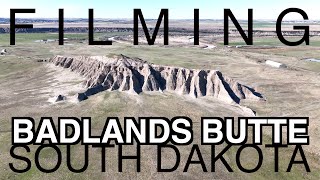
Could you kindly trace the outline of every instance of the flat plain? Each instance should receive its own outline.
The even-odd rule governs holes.
[[[156,45],[150,46],[143,44],[133,47],[132,32],[100,32],[95,34],[96,39],[114,38],[113,46],[88,46],[88,33],[65,33],[66,41],[64,46],[59,46],[57,41],[49,42],[36,40],[58,39],[58,33],[17,33],[16,46],[9,46],[9,34],[0,34],[0,49],[6,49],[7,53],[0,57],[0,149],[1,159],[0,172],[3,179],[55,179],[59,178],[72,179],[86,179],[91,178],[107,179],[111,177],[118,179],[234,179],[320,179],[320,172],[320,117],[320,63],[305,61],[306,58],[320,58],[320,37],[312,36],[310,46],[303,45],[296,47],[289,47],[284,45],[274,36],[260,36],[254,37],[254,46],[246,47],[240,37],[231,37],[229,47],[223,45],[223,37],[212,33],[203,33],[200,37],[201,46],[193,46],[190,40],[193,34],[170,33],[170,46],[161,45],[162,37],[158,37]],[[310,139],[310,145],[304,148],[312,173],[306,173],[303,166],[295,165],[290,173],[286,172],[294,148],[280,149],[280,156],[279,173],[274,172],[273,150],[263,148],[264,158],[262,168],[255,173],[249,174],[243,173],[236,167],[235,158],[237,147],[233,147],[225,156],[235,172],[229,174],[221,162],[217,163],[216,172],[203,172],[200,165],[191,165],[187,173],[182,172],[192,146],[179,147],[181,155],[181,164],[175,173],[156,173],[156,148],[152,146],[142,146],[141,174],[136,172],[135,161],[125,161],[123,174],[118,172],[117,148],[111,148],[106,155],[106,172],[101,172],[101,150],[97,148],[90,148],[89,155],[89,169],[85,172],[80,174],[70,173],[66,166],[65,147],[61,146],[63,156],[62,165],[57,171],[51,174],[41,173],[35,166],[33,161],[31,170],[23,174],[15,174],[9,168],[9,163],[13,163],[18,167],[24,168],[26,164],[10,157],[11,139],[11,117],[33,117],[37,122],[40,117],[53,117],[56,123],[58,117],[92,117],[92,124],[93,134],[100,134],[106,118],[115,116],[121,119],[124,117],[165,116],[169,118],[176,116],[188,116],[193,120],[195,137],[193,144],[200,144],[200,123],[201,117],[240,117],[245,115],[234,106],[215,100],[200,98],[196,99],[185,96],[177,96],[171,93],[143,93],[136,95],[116,91],[112,92],[107,91],[99,93],[82,102],[76,103],[61,102],[57,103],[51,103],[47,100],[62,92],[71,94],[80,91],[82,79],[69,70],[51,66],[50,63],[43,61],[58,55],[69,57],[76,56],[110,56],[114,54],[140,58],[154,64],[199,69],[211,69],[218,70],[241,83],[253,88],[263,95],[266,101],[241,101],[241,105],[253,109],[259,117],[310,117],[309,131]],[[41,152],[41,163],[48,168],[54,166],[56,159],[54,151],[48,149]],[[73,146],[72,164],[77,167],[82,167],[84,150],[82,146]],[[247,167],[254,167],[258,157],[256,152],[249,150],[240,158]],[[208,170],[210,170],[210,146],[199,146],[204,157]],[[269,23],[261,22],[256,26],[259,30],[274,31],[274,26]],[[165,162],[164,166],[171,166],[175,155],[170,152],[164,152]],[[266,59],[285,64],[287,68],[270,67],[265,64]],[[32,159],[37,146],[30,146],[32,152],[28,153],[21,149],[20,153]],[[221,29],[222,22],[216,22],[216,26],[206,24],[205,29]],[[135,154],[136,146],[129,146],[124,149],[126,154]],[[174,28],[185,24],[192,28],[192,22],[177,22],[172,23]],[[271,129],[262,132],[267,142],[271,140]],[[125,23],[118,23],[115,27],[130,27]],[[85,26],[82,24],[70,24],[69,26]],[[288,23],[285,28],[289,30],[292,24]],[[39,27],[47,27],[49,24],[40,24]],[[226,143],[218,147],[222,151]],[[297,39],[300,37],[287,37],[291,39]],[[141,42],[145,41],[141,33]],[[318,29],[317,25],[313,25],[314,29]]]

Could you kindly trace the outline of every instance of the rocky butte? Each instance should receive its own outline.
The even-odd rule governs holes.
[[[264,98],[252,88],[245,86],[230,78],[223,75],[220,71],[214,70],[206,70],[190,69],[175,67],[156,65],[147,62],[137,58],[130,58],[123,55],[116,55],[112,57],[102,56],[96,56],[86,57],[82,56],[76,57],[70,57],[56,56],[48,60],[58,66],[69,69],[74,72],[78,73],[86,78],[84,83],[87,89],[86,91],[77,95],[78,100],[81,101],[86,99],[90,96],[106,90],[113,91],[125,91],[138,94],[142,92],[155,91],[166,91],[175,93],[179,95],[189,95],[195,98],[201,97],[210,96],[231,104],[239,104],[241,100],[246,99],[258,101],[259,100],[264,100]]]

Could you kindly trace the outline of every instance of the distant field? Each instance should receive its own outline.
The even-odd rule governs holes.
[[[37,40],[54,39],[58,39],[59,37],[58,33],[17,33],[16,36],[16,44],[29,43],[31,43]],[[66,33],[65,32],[64,37],[72,40],[87,40],[88,38],[88,33]],[[97,39],[104,37],[110,37],[118,35],[126,35],[129,33],[127,32],[111,32],[109,33],[96,33],[94,34],[94,38]],[[10,34],[0,34],[0,44],[3,45],[9,45],[10,43]]]
[[[58,39],[59,37],[58,33],[17,33],[16,36],[16,44],[21,43],[31,43],[37,40],[54,39]],[[253,37],[253,41],[254,45],[260,45],[281,46],[286,46],[276,37]],[[127,35],[132,35],[132,33],[128,32],[111,32],[109,33],[95,33],[94,35],[95,39],[99,39],[103,37],[109,37]],[[87,40],[88,38],[88,34],[86,33],[66,33],[65,32],[64,37],[69,39],[72,40]],[[246,44],[243,39],[242,39],[238,37],[230,37],[229,40],[229,45],[246,45]],[[0,34],[0,44],[3,45],[9,45],[10,41],[10,34]],[[320,37],[311,37],[310,40],[310,46],[320,46]],[[300,39],[300,37],[286,37],[287,40],[292,41],[296,41]],[[224,44],[221,36],[221,40],[217,40],[216,43],[223,46]],[[305,44],[300,45],[305,47]]]
[[[279,46],[287,46],[281,42],[277,37],[253,37],[253,45],[260,45]],[[246,45],[245,41],[242,39],[230,37],[229,40],[229,45]],[[320,37],[310,37],[310,46],[316,46],[316,47],[320,46]],[[284,37],[289,41],[297,41],[301,39],[301,37]],[[217,44],[221,45],[224,45],[223,41],[222,40]],[[306,46],[305,43],[301,45],[299,46]]]

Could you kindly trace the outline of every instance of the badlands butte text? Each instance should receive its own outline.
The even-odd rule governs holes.
[[[12,146],[10,150],[10,155],[16,160],[24,162],[28,165],[23,168],[17,168],[14,163],[9,163],[10,169],[15,172],[20,173],[28,172],[32,166],[32,161],[28,158],[31,151],[29,145],[36,145],[37,148],[34,155],[34,162],[38,170],[47,173],[52,173],[59,169],[62,163],[62,155],[64,151],[60,148],[66,145],[66,163],[69,170],[76,173],[83,172],[87,170],[89,163],[89,145],[93,148],[101,148],[101,171],[106,173],[106,152],[117,147],[118,161],[118,171],[122,172],[123,160],[137,161],[137,172],[141,172],[141,160],[144,154],[140,152],[143,145],[154,145],[156,148],[156,156],[157,160],[156,167],[158,172],[172,172],[177,170],[181,163],[182,154],[180,152],[180,148],[190,148],[190,145],[193,141],[193,128],[191,118],[179,116],[175,117],[170,120],[163,117],[143,117],[138,119],[126,117],[123,122],[116,117],[107,118],[100,137],[91,135],[91,118],[85,117],[80,119],[73,117],[58,118],[57,129],[53,119],[54,118],[46,117],[40,119],[38,127],[36,129],[34,119],[29,117],[22,117],[12,118]],[[205,117],[201,119],[201,145],[193,144],[192,145],[187,161],[183,167],[183,172],[188,172],[190,166],[201,166],[203,172],[208,172],[207,166],[204,160],[208,153],[202,154],[201,147],[210,146],[211,152],[211,173],[216,171],[215,165],[217,161],[221,161],[225,167],[230,173],[235,170],[223,156],[229,152],[232,147],[238,147],[235,156],[235,161],[238,169],[243,172],[250,173],[258,171],[261,167],[265,158],[262,149],[262,143],[267,148],[274,149],[274,157],[266,157],[269,158],[274,158],[274,171],[278,173],[280,161],[284,161],[283,158],[279,158],[279,149],[288,148],[293,151],[286,171],[291,172],[293,165],[302,166],[307,172],[311,171],[306,157],[302,147],[309,144],[308,128],[309,122],[309,118],[299,118],[295,117],[285,118],[271,118],[266,117],[238,118],[238,136],[235,135],[235,122],[234,118]],[[77,169],[72,166],[71,161],[71,147],[76,144],[84,146],[84,158],[82,168]],[[53,150],[57,160],[53,167],[44,167],[41,163],[41,152],[45,149],[49,149]],[[257,155],[255,167],[246,167],[240,157],[246,153],[248,149],[253,150]],[[269,144],[263,141],[262,130],[268,126],[272,127],[272,142]],[[169,159],[162,158],[162,154],[166,151],[174,152],[175,156],[175,160],[170,159],[170,166],[166,163],[166,167],[163,167],[163,163]],[[123,148],[133,145],[136,150],[135,155],[124,155]],[[284,139],[282,130],[286,127],[287,137]],[[253,136],[248,138],[249,127],[251,127]],[[224,147],[222,151],[217,152],[218,146]],[[124,123],[122,128],[120,122]],[[287,138],[286,142],[282,141]]]

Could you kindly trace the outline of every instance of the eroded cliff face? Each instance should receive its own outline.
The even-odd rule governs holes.
[[[212,70],[199,70],[157,65],[151,64],[140,59],[127,57],[123,55],[108,57],[95,56],[87,57],[80,56],[78,57],[70,57],[56,56],[48,60],[58,66],[69,69],[85,77],[86,81],[84,83],[87,89],[87,91],[78,94],[78,100],[84,100],[88,98],[88,96],[107,90],[112,91],[116,90],[121,91],[126,91],[138,94],[142,92],[153,91],[166,91],[173,92],[179,95],[189,95],[195,98],[207,96],[211,96],[228,103],[234,103],[239,104],[241,100],[245,99],[256,100],[261,100],[264,98],[253,89],[241,84],[234,80],[223,75],[220,71]]]

